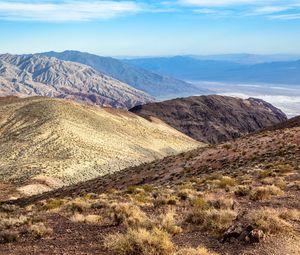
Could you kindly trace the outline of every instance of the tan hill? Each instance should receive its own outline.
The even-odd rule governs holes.
[[[30,179],[36,177],[33,181],[41,184],[45,183],[52,188],[64,184],[70,184],[94,178],[98,176],[120,170],[126,167],[150,161],[195,148],[201,144],[159,121],[150,122],[124,110],[107,108],[98,108],[60,99],[53,99],[37,97],[22,99],[12,97],[0,99],[0,180],[20,184],[28,183]],[[48,188],[38,185],[43,192]],[[30,193],[31,185],[24,190]]]
[[[252,133],[266,127],[272,126],[288,119],[284,113],[270,104],[262,100],[251,98],[247,100],[231,97],[212,95],[210,96],[204,96],[181,98],[160,102],[147,104],[134,107],[130,111],[148,119],[152,116],[160,119],[176,129],[197,140],[207,143],[216,143],[223,142],[227,140],[234,139],[246,134]]]
[[[299,202],[300,190],[300,126],[296,124],[289,128],[283,128],[284,124],[278,129],[264,131],[222,144],[201,148],[131,168],[109,175],[48,193],[16,201],[3,205],[2,210],[10,210],[10,214],[2,217],[2,222],[7,222],[7,218],[11,217],[9,222],[19,222],[10,224],[10,232],[4,232],[2,239],[4,244],[0,245],[0,254],[19,254],[23,252],[41,254],[95,254],[129,255],[133,254],[194,255],[233,255],[237,254],[246,255],[261,254],[265,255],[300,254],[300,206]],[[20,215],[25,215],[31,220],[21,223],[17,220]],[[35,241],[37,229],[42,240]],[[27,206],[21,209],[12,205]],[[37,221],[44,223],[33,223]]]
[[[88,66],[78,63],[59,60],[55,58],[50,58],[42,56],[32,55],[16,55],[4,54],[0,56],[0,96],[9,96],[13,95],[22,97],[29,96],[44,96],[58,98],[64,98],[73,99],[80,102],[85,102],[92,104],[103,106],[110,106],[120,108],[130,108],[136,105],[153,101],[153,98],[143,92],[133,88],[128,85],[110,77],[100,73]]]

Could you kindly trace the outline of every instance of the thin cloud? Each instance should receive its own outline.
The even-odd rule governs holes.
[[[294,14],[288,14],[274,15],[268,16],[272,19],[285,20],[296,20],[300,19],[300,13],[292,13]]]
[[[179,0],[179,3],[189,5],[201,6],[212,7],[218,7],[234,5],[257,4],[263,2],[260,0]]]
[[[78,1],[72,0],[73,1],[50,2],[52,1],[42,2],[31,2],[31,3],[19,1],[20,2],[12,1],[0,1],[0,19],[11,20],[21,20],[44,21],[53,21],[57,22],[66,21],[86,21],[113,18],[120,15],[135,13],[142,11],[143,10],[143,6],[132,1]]]

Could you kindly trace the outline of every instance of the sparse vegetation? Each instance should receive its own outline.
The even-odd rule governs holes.
[[[224,231],[230,226],[237,215],[234,211],[230,210],[220,210],[212,209],[206,210],[192,209],[188,214],[186,220],[187,222],[196,226],[199,226],[203,231],[207,231],[213,233],[218,233],[218,234]]]
[[[254,188],[251,193],[250,195],[250,199],[256,201],[265,200],[269,199],[273,196],[277,196],[285,194],[284,193],[280,188],[273,185],[266,185],[268,186],[263,186]]]
[[[149,222],[149,220],[144,212],[140,210],[140,208],[130,203],[113,203],[110,209],[110,217],[112,224],[117,225],[123,225],[127,227],[141,227],[147,225]]]
[[[140,228],[138,229],[131,229],[125,234],[114,234],[110,235],[105,239],[104,244],[106,248],[112,251],[117,255],[131,255],[135,254],[144,255],[168,255],[172,254],[174,250],[174,246],[172,242],[168,233],[162,230],[156,228],[149,230]]]

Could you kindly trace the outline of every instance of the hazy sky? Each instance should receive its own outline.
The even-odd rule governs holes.
[[[64,0],[60,1],[54,0],[31,1],[15,0],[0,0],[0,53],[29,53],[53,50],[58,51],[70,49],[92,52],[98,54],[116,56],[134,56],[196,54],[229,53],[261,53],[265,54],[280,53],[300,53],[300,0],[196,0],[152,1],[146,0],[134,1]]]

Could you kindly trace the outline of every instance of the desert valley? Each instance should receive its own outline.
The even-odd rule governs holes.
[[[148,0],[0,0],[0,255],[269,255],[300,255],[300,4],[298,0],[217,0],[213,1],[197,0],[152,1]]]

